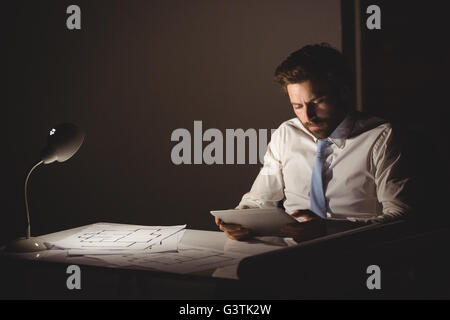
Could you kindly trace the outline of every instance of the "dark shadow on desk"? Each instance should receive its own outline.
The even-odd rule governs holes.
[[[369,226],[301,243],[295,246],[246,258],[239,264],[238,273],[242,286],[249,297],[256,298],[289,299],[334,299],[349,298],[353,299],[432,298],[450,298],[450,279],[448,272],[450,265],[448,253],[450,236],[450,229],[446,226],[423,226],[414,221],[397,221],[391,223]],[[373,264],[381,268],[381,290],[369,290],[366,283],[372,273],[368,274],[366,269]]]

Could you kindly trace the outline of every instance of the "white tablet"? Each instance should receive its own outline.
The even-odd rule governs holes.
[[[226,223],[232,223],[241,225],[246,228],[250,229],[253,235],[260,236],[283,236],[280,231],[280,228],[287,223],[299,222],[283,210],[279,208],[274,208],[262,209],[258,208],[256,209],[242,209],[220,210],[210,211],[211,214]]]

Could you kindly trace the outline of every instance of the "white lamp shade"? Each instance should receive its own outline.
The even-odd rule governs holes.
[[[64,123],[56,126],[51,129],[48,136],[48,141],[46,147],[42,151],[41,155],[43,163],[48,164],[54,162],[54,161],[63,162],[67,160],[73,156],[78,150],[82,144],[84,140],[84,133],[75,125],[71,123]]]

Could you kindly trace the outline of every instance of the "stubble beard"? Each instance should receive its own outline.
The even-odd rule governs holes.
[[[326,122],[321,122],[317,124],[320,126],[320,129],[313,131],[308,128],[311,126],[315,126],[303,123],[304,126],[307,130],[309,132],[315,137],[318,139],[323,139],[328,137],[331,133],[329,129],[330,128],[328,123]]]

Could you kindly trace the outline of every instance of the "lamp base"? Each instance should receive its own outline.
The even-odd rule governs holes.
[[[5,249],[5,252],[16,253],[36,252],[39,251],[47,250],[48,248],[44,243],[43,241],[35,237],[26,238],[24,237],[25,238],[20,238],[16,240],[12,241],[6,245]]]

